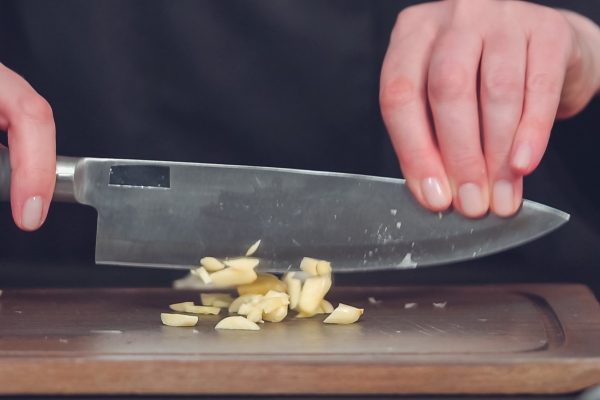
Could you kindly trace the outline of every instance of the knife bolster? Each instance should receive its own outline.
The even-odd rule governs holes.
[[[76,166],[80,158],[58,156],[56,164],[56,182],[52,201],[67,202],[76,202],[74,191],[74,182]]]

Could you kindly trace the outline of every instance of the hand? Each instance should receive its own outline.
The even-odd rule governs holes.
[[[502,0],[448,0],[411,7],[399,14],[382,68],[380,99],[382,114],[409,186],[421,204],[434,211],[442,211],[451,205],[468,217],[480,217],[489,209],[501,216],[510,216],[518,210],[522,196],[523,176],[532,172],[538,165],[546,148],[555,117],[570,117],[583,109],[600,87],[600,28],[580,15],[520,1]]]
[[[10,193],[13,218],[17,225],[24,230],[34,230],[40,227],[46,217],[53,192],[55,183],[56,158],[55,141],[55,127],[51,108],[47,102],[19,75],[0,64],[0,129],[8,132],[8,143],[10,151],[10,159],[12,172]]]

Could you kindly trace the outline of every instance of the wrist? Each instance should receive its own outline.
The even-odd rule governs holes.
[[[574,12],[566,10],[559,10],[564,17],[571,26],[573,30],[573,50],[567,68],[561,106],[565,105],[565,109],[559,111],[559,117],[568,117],[573,115],[580,111],[589,101],[594,96],[600,93],[600,27],[588,18]]]

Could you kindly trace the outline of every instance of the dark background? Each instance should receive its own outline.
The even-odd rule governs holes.
[[[259,1],[20,1],[0,1],[0,61],[24,76],[53,107],[57,128],[57,150],[60,155],[129,158],[274,166],[400,177],[400,172],[381,120],[378,103],[379,71],[396,16],[402,8],[419,1],[349,0],[291,1],[275,0]],[[600,189],[596,179],[599,169],[598,144],[600,102],[596,98],[580,116],[556,123],[548,151],[539,169],[525,181],[525,197],[571,213],[571,221],[558,231],[532,243],[498,255],[457,265],[419,270],[339,276],[339,284],[446,284],[520,282],[583,282],[600,293]],[[13,225],[9,204],[0,204],[0,283],[1,287],[62,286],[167,286],[182,272],[94,265],[96,211],[80,205],[53,204],[46,224],[36,233],[21,232]],[[583,0],[538,2],[573,9],[600,22],[599,2]]]

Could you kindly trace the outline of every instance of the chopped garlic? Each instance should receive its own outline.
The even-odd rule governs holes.
[[[368,302],[371,304],[376,305],[381,303],[381,300],[377,300],[373,297],[368,297]]]
[[[237,267],[231,267],[215,272],[211,276],[212,280],[215,286],[222,287],[232,287],[252,283],[258,278],[257,274],[253,268]],[[235,264],[239,266],[243,264]],[[249,265],[247,262],[245,265]]]
[[[364,310],[344,304],[340,303],[336,309],[324,320],[324,323],[341,324],[350,324],[356,322],[362,314],[363,314]]]
[[[261,240],[259,240],[255,243],[247,250],[246,255],[248,257],[253,255],[257,250],[261,242]]]
[[[416,308],[417,307],[417,303],[406,303],[404,307],[406,309]]]
[[[200,260],[201,265],[209,272],[215,272],[219,270],[224,269],[225,266],[222,262],[217,259],[213,257],[205,257]]]
[[[286,305],[284,305],[269,312],[268,311],[267,313],[266,308],[263,313],[263,319],[267,321],[274,322],[279,322],[281,321],[287,316],[288,308]]]
[[[255,323],[261,320],[262,319],[263,311],[259,306],[254,306],[246,316],[247,319]]]
[[[200,277],[200,278],[205,284],[209,284],[212,283],[212,280],[208,272],[204,267],[200,267],[195,270],[195,274]]]
[[[264,273],[260,273],[254,282],[247,284],[238,286],[237,290],[240,296],[248,294],[266,294],[270,290],[275,290],[281,292],[286,291],[286,284],[280,280],[277,276],[270,274]]]
[[[317,276],[310,278],[305,281],[301,291],[298,306],[298,310],[306,314],[315,314],[323,299],[329,290],[332,282],[330,275],[325,275],[323,276]]]
[[[333,312],[334,310],[334,308],[332,304],[328,301],[324,299],[321,301],[320,308],[321,310],[322,308],[323,313],[329,314]]]
[[[221,309],[221,308],[213,306],[199,306],[191,304],[192,305],[186,305],[184,308],[184,312],[196,314],[207,314],[218,315]]]
[[[302,285],[301,281],[299,279],[293,278],[293,273],[286,275],[287,292],[290,297],[290,309],[297,309],[300,297]]]
[[[198,316],[190,316],[186,315],[165,313],[161,313],[161,320],[164,325],[178,327],[191,326],[195,326],[198,321]]]
[[[332,270],[330,262],[329,262],[321,260],[317,263],[316,267],[316,271],[318,275],[326,275],[331,274]]]
[[[215,306],[216,308],[215,302],[227,303],[227,305],[222,307],[228,307],[232,303],[233,299],[230,294],[226,293],[201,293],[200,296],[201,302],[203,306]]]
[[[224,264],[228,267],[243,270],[249,269],[252,270],[259,265],[259,260],[256,258],[245,258],[240,258],[232,259],[224,261]]]
[[[230,305],[228,311],[231,313],[237,313],[240,307],[244,304],[250,303],[256,296],[260,296],[261,295],[250,294],[246,294],[248,295],[243,295],[235,299]]]
[[[248,315],[254,308],[254,306],[249,303],[245,303],[239,306],[237,313],[241,315]]]
[[[300,267],[301,270],[306,273],[314,276],[318,275],[317,269],[317,265],[319,261],[319,260],[308,257],[304,257],[301,262]]]
[[[447,303],[448,302],[444,302],[442,303],[433,303],[434,308],[445,308],[445,307]]]
[[[179,303],[171,304],[169,307],[174,311],[181,312],[185,312],[185,307],[194,305],[194,303],[192,302],[181,302],[183,303]]]
[[[243,317],[239,316],[231,316],[233,317],[228,317],[220,321],[215,327],[215,329],[220,330],[260,330],[259,326],[255,323]]]

